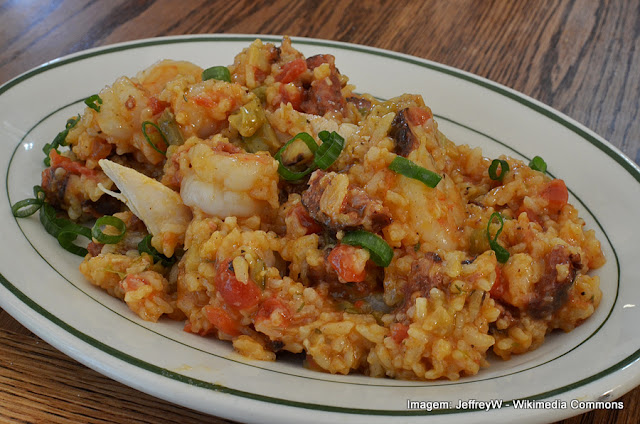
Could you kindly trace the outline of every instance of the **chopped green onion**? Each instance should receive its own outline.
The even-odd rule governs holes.
[[[91,231],[92,238],[96,240],[98,243],[107,244],[115,244],[121,241],[124,236],[126,232],[126,226],[124,222],[120,219],[116,217],[112,216],[103,216],[97,219]],[[108,235],[103,233],[100,226],[107,226],[105,225],[113,226],[121,233],[116,235]]]
[[[278,172],[286,181],[295,181],[301,179],[313,171],[316,168],[312,165],[305,170],[300,172],[292,171],[290,169],[286,168],[282,161],[281,157],[291,143],[297,140],[303,141],[314,155],[318,149],[318,146],[315,140],[307,132],[301,132],[288,141],[283,147],[278,150],[274,157],[279,163]]]
[[[547,165],[543,158],[540,157],[540,156],[536,156],[530,161],[529,166],[531,169],[545,173],[547,168]]]
[[[498,237],[502,231],[504,226],[504,222],[502,217],[500,213],[494,212],[491,216],[488,222],[487,226],[486,233],[489,243],[491,249],[495,252],[498,262],[502,263],[506,263],[510,257],[510,253],[502,246],[497,241]],[[500,227],[496,233],[495,237],[492,240],[490,233],[490,227],[492,222],[496,217],[500,223]]]
[[[343,149],[345,140],[338,133],[334,131],[330,133],[327,131],[321,131],[318,135],[322,142],[322,144],[315,153],[314,164],[319,168],[326,170],[336,161]]]
[[[79,114],[77,117],[71,118],[68,119],[65,125],[65,129],[68,130],[73,129],[71,128],[75,127],[80,120],[81,118]],[[65,143],[60,143],[63,144]]]
[[[14,217],[18,218],[22,218],[27,217],[32,215],[36,212],[41,208],[43,203],[42,200],[31,198],[16,202],[11,208]]]
[[[164,255],[160,254],[151,244],[152,236],[149,234],[142,239],[139,243],[137,247],[140,254],[145,253],[149,254],[153,258],[154,262],[160,262],[163,266],[167,267],[172,265],[176,262],[176,257],[168,258]]]
[[[146,128],[146,126],[150,125],[154,127],[160,135],[167,146],[169,144],[165,136],[159,127],[154,123],[150,121],[144,121],[142,124],[142,131],[144,136],[153,149],[160,153],[166,156],[166,152],[159,149],[153,142],[150,137],[147,133]]]
[[[103,102],[103,100],[99,97],[100,96],[96,94],[91,96],[84,100],[84,103],[90,108],[96,111],[96,112],[100,112],[100,106]]]
[[[46,143],[43,147],[43,149],[42,149],[45,154],[44,164],[48,167],[50,166],[50,159],[49,154],[52,149],[55,149],[57,152],[57,149],[53,147],[53,145],[49,143]]]
[[[509,165],[507,161],[498,159],[494,159],[491,164],[488,170],[489,176],[491,180],[498,181],[502,181],[507,172],[509,172]],[[497,169],[499,165],[501,169],[500,175],[497,174]]]
[[[80,256],[84,256],[89,252],[86,248],[79,246],[74,243],[78,235],[91,239],[92,233],[91,229],[79,225],[67,219],[57,218],[55,209],[45,201],[45,194],[40,186],[33,186],[35,199],[26,199],[17,203],[12,206],[13,215],[20,218],[30,216],[40,209],[40,220],[46,231],[58,240],[59,244],[66,250]],[[110,221],[101,225],[107,224],[111,225]]]
[[[71,253],[75,254],[79,256],[86,256],[89,251],[85,248],[77,245],[73,243],[76,239],[78,235],[86,236],[90,236],[90,231],[88,228],[79,226],[75,223],[71,223],[71,225],[66,226],[62,228],[57,237],[59,243],[63,248]]]
[[[34,198],[44,202],[45,197],[45,193],[41,186],[37,185],[33,187]]]
[[[345,234],[341,241],[344,244],[363,247],[369,251],[371,259],[379,266],[386,267],[390,264],[394,254],[392,248],[379,236],[363,230],[356,230]]]
[[[64,130],[58,133],[54,139],[51,143],[46,143],[42,150],[45,154],[44,162],[47,167],[50,166],[50,161],[49,154],[52,149],[56,149],[60,146],[66,145],[66,138],[70,130],[77,125],[81,118],[79,114],[77,117],[68,119]]]
[[[37,185],[33,187],[34,198],[25,199],[17,202],[11,207],[12,213],[14,217],[18,218],[22,218],[27,217],[32,215],[39,210],[42,206],[44,202],[45,194],[40,186]]]
[[[226,66],[216,66],[206,69],[202,73],[202,80],[205,81],[210,79],[214,79],[229,82],[231,82],[231,76],[229,70]]]
[[[47,203],[44,203],[40,211],[40,220],[46,231],[52,236],[57,238],[59,233],[66,223],[65,220],[57,218],[55,209]]]
[[[391,163],[389,167],[391,170],[406,177],[420,181],[429,187],[435,188],[442,178],[440,175],[424,168],[405,158],[398,155]]]
[[[59,244],[68,251],[80,256],[84,256],[89,252],[84,248],[73,243],[79,234],[91,240],[91,229],[79,225],[67,219],[61,218],[57,218],[55,209],[45,201],[40,210],[40,220],[47,232],[58,240]]]

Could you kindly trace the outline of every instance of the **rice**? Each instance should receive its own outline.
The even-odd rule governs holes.
[[[304,58],[285,37],[280,47],[256,40],[229,65],[230,82],[213,79],[202,81],[202,69],[192,63],[163,60],[131,78],[123,77],[101,91],[101,111],[87,108],[66,138],[71,149],[60,153],[42,175],[47,201],[77,220],[115,213],[127,226],[126,236],[116,244],[93,243],[79,268],[88,281],[123,301],[143,320],[158,321],[163,317],[184,321],[185,332],[232,342],[237,352],[253,360],[276,360],[281,350],[303,355],[307,367],[320,371],[414,380],[455,379],[479,373],[492,354],[504,359],[536,349],[553,330],[570,331],[592,315],[602,298],[598,277],[589,272],[606,263],[599,242],[569,202],[565,183],[508,156],[500,157],[510,168],[494,179],[488,170],[492,162],[477,148],[456,144],[439,131],[437,121],[420,96],[407,94],[385,101],[356,93],[329,54]],[[100,168],[104,158],[131,168],[178,192],[193,216],[184,233],[153,233],[151,251],[138,248],[151,227],[102,190],[126,187],[127,181],[111,181]],[[313,167],[323,139],[339,136],[344,146],[332,163],[307,173],[296,183],[283,176]],[[434,187],[388,168],[399,156],[442,178]],[[355,230],[375,234],[391,253],[388,263],[381,264],[376,248],[344,242]],[[150,182],[147,208],[180,208],[155,191]],[[317,144],[312,150],[299,139],[281,151],[282,146],[303,131]],[[141,198],[134,192],[129,202]]]

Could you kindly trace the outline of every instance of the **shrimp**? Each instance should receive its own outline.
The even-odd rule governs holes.
[[[197,82],[201,80],[202,68],[190,62],[184,61],[177,61],[166,59],[153,65],[141,72],[136,76],[141,85],[152,95],[157,96],[164,90],[168,83],[180,75],[189,77],[193,77],[193,81]]]
[[[189,138],[175,155],[180,167],[181,179],[180,192],[185,205],[198,208],[207,214],[223,218],[230,216],[247,217],[261,214],[278,208],[278,162],[266,153],[249,154],[230,144],[222,136],[217,136],[212,140],[201,141],[195,137]]]
[[[179,194],[159,182],[132,169],[102,158],[98,163],[103,171],[116,185],[121,193],[115,193],[101,186],[104,192],[124,202],[135,215],[142,220],[153,237],[151,242],[154,247],[168,257],[172,256],[177,245],[184,243],[184,235],[192,217],[191,210],[183,202]]]
[[[86,108],[85,114],[90,114],[92,119],[88,121],[96,126],[91,130],[115,147],[115,153],[119,155],[130,153],[134,154],[136,161],[156,165],[164,161],[164,155],[153,148],[147,141],[142,131],[142,123],[148,121],[155,122],[158,115],[171,105],[171,89],[168,94],[164,94],[165,89],[175,80],[183,80],[187,79],[190,84],[200,80],[201,68],[188,62],[179,62],[167,60],[158,63],[139,73],[137,78],[122,77],[115,81],[112,85],[101,90],[99,94],[101,101],[99,113]]]
[[[150,97],[146,91],[132,79],[121,77],[112,86],[104,88],[99,94],[102,101],[99,112],[92,111],[87,108],[86,113],[94,114],[94,119],[97,124],[96,129],[105,140],[116,147],[115,154],[122,155],[128,153],[133,153],[137,161],[158,164],[164,159],[163,155],[152,148],[143,136],[141,129],[142,122],[151,119],[152,112],[148,106]]]

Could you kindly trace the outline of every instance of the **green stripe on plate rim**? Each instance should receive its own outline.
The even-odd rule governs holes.
[[[0,282],[26,305],[39,314],[84,342],[108,354],[139,368],[194,386],[276,404],[315,410],[355,414],[409,416],[460,413],[458,409],[449,409],[433,411],[406,411],[357,409],[305,403],[275,398],[237,390],[192,378],[153,365],[108,346],[70,326],[47,311],[24,294],[0,273]],[[477,77],[452,68],[400,54],[356,45],[307,39],[291,38],[297,44],[312,45],[359,52],[401,61],[450,75],[481,86],[511,99],[545,116],[575,133],[599,149],[625,169],[636,181],[640,182],[640,172],[633,164],[605,143],[559,114],[495,83]],[[257,36],[203,36],[201,37],[186,37],[145,40],[99,49],[43,65],[17,77],[0,87],[0,95],[4,93],[16,85],[40,73],[74,62],[96,56],[132,49],[157,45],[199,42],[252,42]],[[589,377],[553,390],[524,398],[528,400],[544,399],[588,384],[630,365],[640,357],[640,349],[623,360]],[[524,156],[499,140],[445,117],[440,117],[484,136]],[[616,252],[601,224],[590,211],[589,211],[607,238],[616,258],[619,286],[620,266]],[[282,37],[268,36],[258,36],[265,41],[279,41]],[[511,406],[513,402],[507,401],[505,406]],[[585,208],[584,203],[576,197]],[[602,327],[603,323],[594,334]]]

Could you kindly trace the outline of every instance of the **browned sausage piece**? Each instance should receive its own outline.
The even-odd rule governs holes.
[[[372,105],[371,101],[367,100],[366,98],[354,96],[353,96],[346,98],[346,101],[355,105],[358,110],[363,111],[370,111],[372,107]]]
[[[307,68],[312,70],[324,63],[329,63],[331,71],[329,77],[313,81],[310,86],[303,94],[303,100],[300,106],[301,110],[306,113],[322,116],[328,112],[338,112],[343,113],[346,103],[341,91],[342,87],[339,78],[339,73],[334,64],[335,58],[331,55],[317,55],[310,57],[306,60]]]
[[[581,259],[579,254],[571,254],[566,246],[558,245],[551,250],[547,255],[545,259],[546,264],[544,273],[541,279],[535,284],[535,298],[528,305],[527,310],[533,318],[541,319],[553,313],[562,307],[566,302],[568,298],[568,291],[572,284],[576,276],[577,272],[581,267]],[[568,265],[569,271],[564,278],[558,281],[558,274],[557,265]]]
[[[389,135],[394,141],[395,146],[393,152],[406,158],[412,151],[418,147],[419,143],[416,137],[411,130],[407,117],[407,108],[406,108],[399,111],[392,122]]]
[[[442,259],[436,252],[428,252],[422,257],[413,262],[409,279],[409,284],[405,287],[406,293],[406,298],[410,298],[411,294],[416,291],[420,292],[422,296],[427,296],[433,287],[441,289],[448,283],[446,276],[442,273],[441,266]]]
[[[317,170],[312,175],[309,181],[309,187],[302,195],[302,202],[311,216],[326,227],[335,232],[339,230],[350,229],[364,229],[375,233],[390,224],[392,220],[390,211],[384,206],[380,200],[372,199],[363,189],[350,184],[347,175]]]

